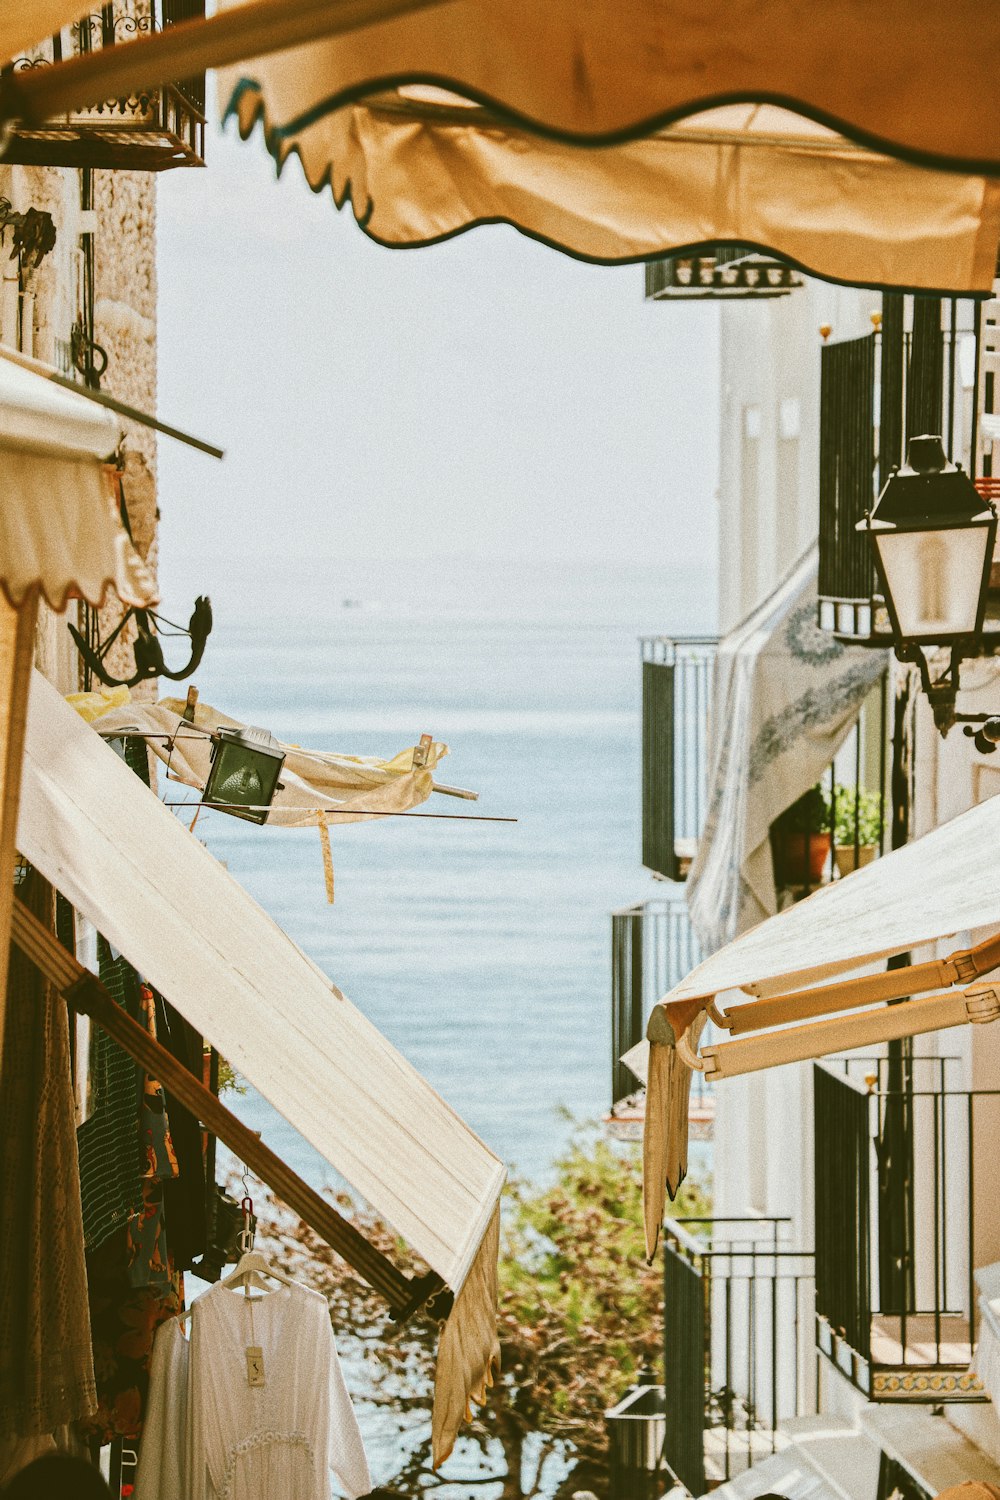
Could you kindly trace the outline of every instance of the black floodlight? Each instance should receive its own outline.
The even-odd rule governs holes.
[[[278,788],[278,780],[286,755],[272,734],[267,730],[251,726],[235,728],[219,728],[214,735],[211,767],[202,798],[203,803],[219,810],[258,824],[266,822],[271,802]]]

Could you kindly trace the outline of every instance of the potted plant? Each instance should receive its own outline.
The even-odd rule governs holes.
[[[838,784],[834,791],[834,829],[835,857],[839,873],[843,876],[868,863],[875,857],[883,832],[882,798],[879,793],[862,787],[842,786]]]
[[[831,847],[831,823],[829,799],[820,785],[816,784],[804,793],[776,819],[772,826],[772,846],[777,884],[787,886],[817,885],[822,882]]]

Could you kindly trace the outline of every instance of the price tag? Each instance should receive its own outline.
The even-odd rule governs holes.
[[[260,1388],[265,1386],[264,1362],[263,1349],[258,1346],[248,1346],[245,1351],[246,1355],[248,1386]]]

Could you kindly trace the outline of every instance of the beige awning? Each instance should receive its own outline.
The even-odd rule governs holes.
[[[31,48],[75,21],[88,12],[90,7],[85,0],[5,0],[0,7],[0,59],[7,61],[30,52]]]
[[[573,0],[528,4],[523,0],[455,0],[272,57],[264,70],[242,69],[264,82],[270,121],[287,139],[330,111],[379,87],[408,81],[437,84],[477,100],[508,120],[554,137],[605,143],[648,134],[651,128],[724,103],[753,99],[783,104],[844,132],[926,160],[947,158],[985,170],[1000,168],[1000,125],[994,107],[994,50],[1000,43],[1000,14],[979,0],[959,0],[935,11],[912,0],[887,0],[876,7],[858,0],[804,7],[795,0],[753,0],[723,11],[707,10],[701,0],[593,0],[585,6]]]
[[[910,0],[887,0],[875,7],[862,0],[840,0],[805,8],[796,0],[751,0],[719,13],[707,12],[700,0],[590,0],[549,0],[542,5],[510,0],[245,0],[235,26],[226,14],[178,24],[97,57],[61,63],[45,77],[25,77],[21,103],[36,120],[106,98],[284,49],[284,56],[266,72],[269,113],[287,136],[334,108],[403,82],[433,83],[475,99],[507,120],[559,139],[608,144],[648,134],[652,129],[717,105],[750,100],[781,104],[890,153],[961,170],[1000,171],[1000,122],[993,107],[995,50],[1000,39],[1000,15],[979,0],[959,0],[934,10]],[[73,16],[58,0],[35,0],[13,7],[0,30],[5,56]],[[244,63],[241,76],[265,76]]]
[[[97,606],[112,589],[128,605],[154,604],[157,598],[155,582],[131,544],[118,516],[111,478],[104,464],[120,444],[121,430],[111,413],[4,358],[0,358],[0,1039],[2,1034],[23,731],[39,598],[44,596],[55,610],[63,610],[71,597],[80,597]],[[0,28],[15,18],[3,16]],[[21,15],[21,6],[6,8]]]
[[[291,941],[225,870],[36,672],[30,698],[18,840],[20,850],[145,976],[407,1241],[458,1295],[440,1343],[434,1450],[439,1460],[447,1455],[470,1399],[481,1399],[496,1356],[496,1223],[505,1167],[415,1070]]]
[[[645,1041],[624,1059],[648,1085],[644,1142],[647,1242],[651,1252],[663,1213],[665,1188],[675,1194],[686,1168],[686,1112],[679,1108],[694,1066],[717,1078],[969,1022],[995,1020],[1000,996],[989,986],[954,987],[982,976],[1000,957],[993,949],[957,963],[936,961],[889,973],[870,974],[880,962],[950,937],[1000,926],[1000,881],[997,876],[1000,841],[1000,795],[766,920],[702,962],[654,1007]],[[736,1038],[757,1031],[743,1040],[716,1042],[697,1053],[698,1040],[707,1015]],[[887,1009],[884,1003],[925,992],[936,992]]]
[[[156,584],[123,529],[106,461],[113,458],[121,438],[120,424],[108,410],[0,357],[0,588],[16,609],[31,592],[40,591],[54,610],[61,611],[73,596],[98,606],[112,590],[125,604],[143,606],[157,602]]]
[[[577,257],[604,262],[630,261],[721,242],[758,246],[822,276],[849,283],[930,289],[987,290],[992,286],[1000,237],[1000,181],[919,168],[851,142],[827,128],[772,105],[734,105],[709,111],[638,139],[597,150],[548,138],[430,88],[413,86],[332,111],[309,112],[290,75],[300,51],[263,60],[247,72],[237,68],[222,73],[222,105],[235,113],[244,136],[262,116],[266,140],[279,165],[295,152],[313,189],[328,185],[338,206],[348,201],[367,235],[393,248],[434,243],[479,224],[504,222]],[[297,112],[303,124],[289,125],[289,112]]]

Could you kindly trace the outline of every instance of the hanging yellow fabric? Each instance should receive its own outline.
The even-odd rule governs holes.
[[[335,899],[334,876],[329,825],[327,815],[322,813],[319,817],[319,826],[327,901],[332,905]]]

